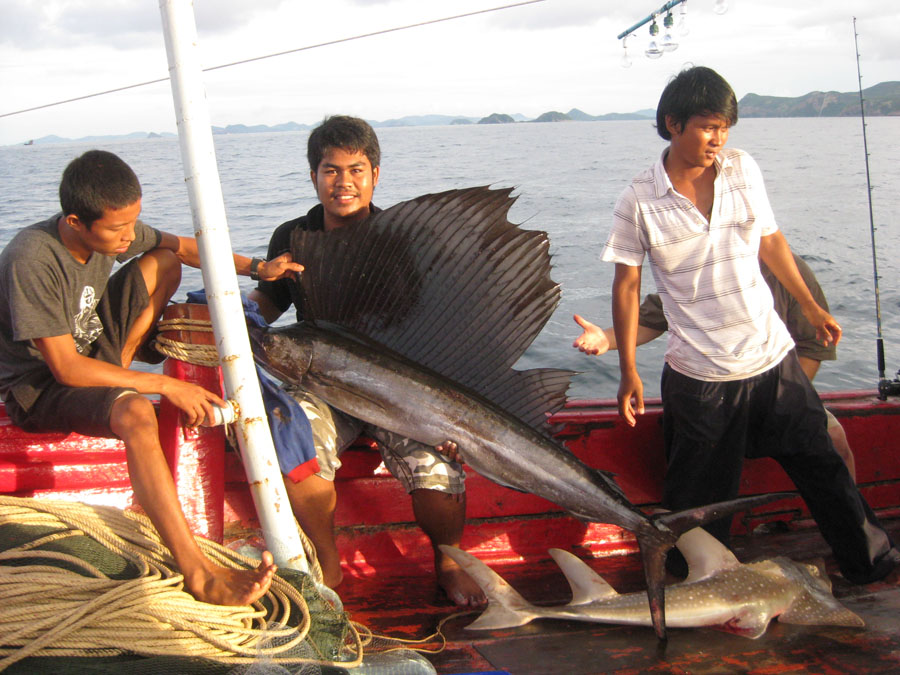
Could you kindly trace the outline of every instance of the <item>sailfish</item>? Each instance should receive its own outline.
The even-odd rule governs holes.
[[[295,230],[292,236],[292,258],[305,266],[300,280],[304,321],[285,327],[251,330],[255,356],[261,365],[282,380],[302,387],[338,409],[372,424],[432,446],[453,439],[468,467],[501,485],[543,497],[584,521],[611,523],[633,532],[637,540],[644,565],[652,623],[659,638],[665,640],[664,599],[664,558],[681,533],[697,526],[785,495],[756,496],[678,512],[647,515],[628,500],[611,475],[585,465],[554,437],[546,418],[564,405],[573,371],[545,368],[518,370],[513,367],[544,326],[559,302],[560,286],[552,280],[547,232],[522,228],[508,221],[512,190],[483,186],[426,195],[399,203],[358,223],[326,232]]]

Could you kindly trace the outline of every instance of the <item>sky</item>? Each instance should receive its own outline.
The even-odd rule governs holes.
[[[714,0],[687,1],[688,35],[673,34],[680,47],[656,60],[647,60],[648,25],[639,28],[627,42],[632,65],[622,68],[623,47],[616,36],[661,7],[663,0],[544,0],[537,3],[306,50],[204,73],[204,82],[213,125],[244,124],[316,123],[328,114],[352,114],[379,121],[410,115],[437,114],[480,117],[497,112],[535,117],[547,111],[577,108],[592,115],[654,108],[668,79],[688,64],[711,66],[730,81],[739,98],[748,93],[796,97],[812,91],[856,91],[858,86],[852,17],[856,17],[864,87],[900,78],[900,52],[896,49],[900,20],[900,3],[887,0],[788,2],[781,0],[729,0],[726,13],[716,13]],[[7,113],[167,77],[168,67],[158,1],[148,0],[0,0],[0,145],[15,144],[53,134],[67,138],[135,132],[174,132],[177,125],[168,81],[20,114]],[[204,68],[437,19],[512,4],[510,0],[194,0],[198,46]]]

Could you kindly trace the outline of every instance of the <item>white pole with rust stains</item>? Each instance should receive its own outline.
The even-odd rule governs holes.
[[[266,542],[278,565],[308,572],[309,568],[283,483],[261,395],[248,336],[244,322],[239,288],[232,261],[233,257],[215,155],[210,118],[198,55],[196,26],[191,0],[159,0],[182,157],[207,296],[227,396],[238,403],[237,437],[249,485]]]

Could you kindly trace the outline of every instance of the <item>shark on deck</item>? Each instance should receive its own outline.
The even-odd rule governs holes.
[[[667,626],[684,628],[708,626],[753,639],[763,635],[772,619],[791,624],[861,627],[865,624],[860,617],[842,605],[832,596],[830,579],[820,566],[797,562],[781,556],[745,564],[740,563],[734,554],[703,529],[695,528],[682,535],[675,544],[687,559],[690,571],[686,580],[665,588],[665,620]],[[572,591],[572,602],[557,606],[537,606],[530,603],[495,572],[475,557],[457,548],[442,546],[442,550],[464,568],[480,586],[488,598],[488,608],[466,628],[487,630],[521,626],[535,619],[562,619],[601,623],[651,626],[646,592],[619,594],[584,562],[572,554],[558,549],[551,549],[550,553],[568,581]]]

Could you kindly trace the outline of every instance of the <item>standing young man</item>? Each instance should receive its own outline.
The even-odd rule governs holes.
[[[285,476],[285,485],[295,515],[316,549],[326,585],[334,588],[342,581],[342,573],[334,533],[334,515],[337,499],[334,482],[335,471],[341,466],[338,455],[362,433],[376,440],[386,465],[411,496],[415,519],[432,543],[438,584],[453,602],[462,606],[476,606],[485,603],[483,592],[466,573],[437,547],[441,544],[459,546],[465,522],[464,471],[456,461],[457,451],[455,443],[448,441],[436,449],[362,422],[328,406],[325,401],[294,387],[290,392],[299,401],[311,423],[320,472],[307,477]],[[374,130],[362,119],[346,116],[331,116],[312,131],[308,140],[308,158],[311,179],[320,203],[313,207],[306,215],[282,224],[273,232],[268,249],[269,261],[290,260],[291,233],[296,229],[329,231],[363,221],[377,209],[371,202],[380,171],[380,148]],[[249,297],[258,303],[261,315],[271,324],[294,304],[298,322],[303,319],[299,284],[286,281],[262,281]]]
[[[761,272],[773,295],[775,311],[784,322],[793,340],[800,365],[811,383],[814,379],[823,360],[836,360],[836,347],[834,343],[826,345],[817,340],[816,330],[803,315],[799,303],[778,281],[763,262]],[[669,329],[659,294],[648,294],[640,305],[636,344],[640,346],[657,338]],[[599,355],[618,348],[613,328],[601,328],[576,314],[574,319],[584,331],[574,342],[572,346],[589,355]],[[855,461],[845,433],[840,423],[826,407],[827,429],[836,450],[845,462],[855,482]],[[794,254],[794,260],[804,281],[818,304],[828,312],[827,300],[813,272],[802,258]]]
[[[248,605],[266,592],[276,568],[268,551],[254,571],[221,568],[206,557],[195,542],[182,511],[160,443],[155,409],[144,394],[160,394],[181,410],[186,424],[194,427],[212,416],[214,406],[226,405],[221,398],[198,385],[159,374],[129,370],[132,359],[159,361],[147,345],[162,311],[181,281],[181,263],[200,267],[196,240],[158,231],[140,221],[141,185],[129,165],[112,153],[93,149],[72,161],[64,171],[59,190],[62,213],[20,230],[0,255],[0,391],[12,422],[29,431],[60,431],[121,438],[125,444],[130,478],[134,493],[183,573],[186,590],[199,600],[222,605]],[[276,279],[296,272],[300,266],[280,260],[253,270],[263,278]],[[257,263],[236,254],[234,262],[237,272],[248,275]],[[110,277],[114,263],[136,258],[128,263]]]
[[[792,339],[774,309],[772,296],[760,272],[760,259],[795,299],[825,345],[838,342],[842,331],[836,320],[816,303],[799,274],[787,242],[775,223],[758,166],[746,152],[724,148],[730,127],[738,120],[736,96],[726,81],[710,68],[694,67],[681,72],[665,88],[657,109],[657,131],[670,144],[655,165],[635,178],[616,203],[613,226],[601,259],[616,263],[613,287],[613,322],[619,353],[621,378],[618,396],[619,412],[632,426],[643,411],[643,388],[635,363],[642,262],[646,254],[669,322],[669,339],[661,384],[667,468],[662,505],[677,510],[736,497],[744,457],[772,456],[782,465],[802,495],[846,578],[857,584],[882,579],[900,565],[900,554],[858,491],[828,435],[824,408],[797,360]],[[727,541],[730,518],[707,527],[721,541]]]

